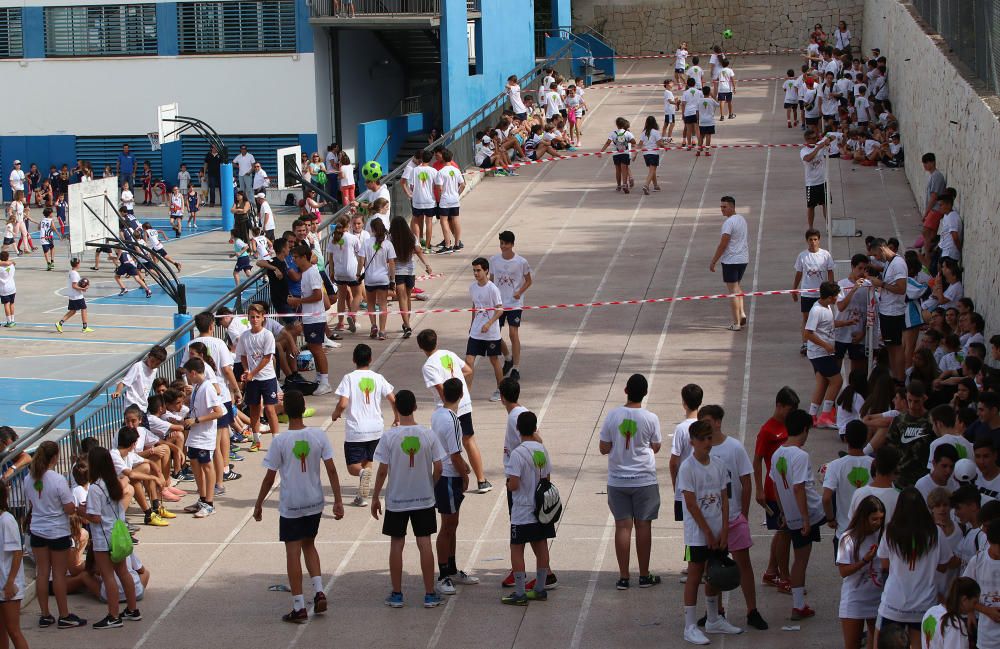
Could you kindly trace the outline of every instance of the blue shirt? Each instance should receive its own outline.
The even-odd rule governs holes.
[[[301,279],[297,281],[292,280],[290,276],[286,274],[287,279],[288,291],[291,296],[297,297],[301,297]],[[288,270],[293,270],[297,273],[299,273],[299,269],[295,263],[292,255],[288,254],[285,259],[286,266]]]
[[[119,153],[117,160],[120,175],[125,175],[130,176],[134,174],[136,157],[132,154]]]

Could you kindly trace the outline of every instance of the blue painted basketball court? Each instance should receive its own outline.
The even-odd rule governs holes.
[[[92,381],[59,380],[53,379],[0,378],[0,407],[3,413],[3,424],[19,429],[31,429],[42,424],[75,399],[95,385]],[[98,400],[77,415],[79,421],[87,416],[102,403]]]
[[[235,287],[231,276],[219,277],[187,276],[181,278],[186,288],[188,306],[190,310],[202,309],[211,305],[224,294]],[[123,295],[106,295],[88,299],[88,303],[104,305],[121,305],[127,307],[150,306],[175,308],[174,300],[159,286],[154,283],[149,284],[153,295],[147,299],[142,289],[131,278],[124,278],[125,284],[129,291]],[[252,291],[247,291],[243,297],[249,297]]]
[[[161,230],[166,236],[161,239],[164,244],[201,235],[212,232],[218,232],[222,230],[221,223],[221,218],[215,217],[198,218],[199,229],[195,230],[185,226],[180,237],[175,239],[169,219],[161,218],[139,219],[140,224],[148,222],[156,229]],[[56,245],[69,238],[69,231],[67,227],[66,234],[59,233],[60,239],[56,239]],[[40,232],[35,231],[30,233],[31,238],[37,241],[40,237]],[[186,225],[186,215],[183,221]]]

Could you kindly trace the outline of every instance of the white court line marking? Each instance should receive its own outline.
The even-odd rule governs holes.
[[[590,576],[588,580],[587,587],[571,640],[570,647],[574,649],[579,647],[582,640],[585,625],[600,576],[603,563],[613,534],[614,526],[613,516],[609,513],[599,547],[595,557]]]
[[[16,377],[0,376],[0,380],[36,381],[48,381],[71,382],[93,384],[97,383],[95,381],[91,381],[79,379],[40,378],[34,377]],[[20,359],[21,358],[35,358],[35,356],[29,356],[25,357],[17,357],[7,358],[8,362]],[[58,356],[75,355],[92,355],[90,354],[58,354]],[[104,354],[113,354],[117,352],[101,352]]]

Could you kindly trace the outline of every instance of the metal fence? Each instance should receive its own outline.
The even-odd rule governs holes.
[[[390,17],[397,16],[440,15],[443,0],[355,0],[348,2],[341,0],[308,0],[311,17],[344,17],[367,16]],[[481,12],[481,0],[466,0],[466,10],[472,13]]]
[[[990,90],[995,91],[1000,87],[1000,20],[1000,0],[910,0],[916,10],[931,27],[941,35],[957,56]]]

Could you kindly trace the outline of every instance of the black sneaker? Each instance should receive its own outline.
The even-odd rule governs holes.
[[[661,577],[657,575],[651,573],[647,575],[639,577],[639,588],[647,588],[661,584]]]
[[[114,617],[110,615],[107,615],[98,622],[93,624],[91,628],[101,630],[106,629],[119,628],[123,627],[124,623],[121,617]]]
[[[308,621],[308,614],[305,608],[301,609],[293,610],[292,611],[282,616],[282,621],[297,624],[302,624]]]
[[[84,626],[87,624],[87,620],[79,618],[76,614],[70,614],[64,617],[60,617],[58,621],[58,628],[63,629],[75,628]]]
[[[630,580],[627,578],[619,578],[616,583],[616,590],[628,590],[630,587]]]
[[[455,250],[461,250],[465,247],[463,242],[459,240],[455,246],[452,248]]]
[[[759,630],[767,630],[769,627],[766,621],[762,617],[756,608],[748,613],[747,618],[747,625]]]
[[[509,372],[508,377],[516,381],[520,381],[520,375],[519,370],[511,368],[510,373]]]
[[[513,360],[504,360],[502,368],[502,375],[506,377],[513,368]]]
[[[120,617],[123,621],[139,621],[142,619],[142,615],[139,609],[131,610],[127,608],[123,612]]]
[[[51,615],[43,615],[39,617],[38,624],[39,628],[47,628],[51,626],[56,623],[55,617]]]

